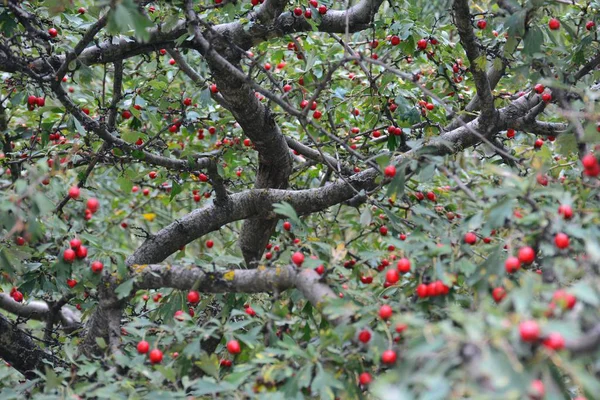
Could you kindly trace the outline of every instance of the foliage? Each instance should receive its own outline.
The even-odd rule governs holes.
[[[8,294],[14,286],[25,295],[25,303],[40,299],[50,304],[70,295],[67,307],[77,307],[85,324],[102,302],[100,290],[111,278],[124,305],[119,352],[102,337],[96,339],[103,357],[79,354],[85,331],[66,333],[59,326],[15,317],[15,322],[41,340],[35,343],[70,364],[49,366],[32,382],[10,367],[0,366],[0,398],[212,398],[333,399],[378,398],[382,399],[539,398],[531,382],[542,380],[546,399],[594,398],[600,392],[598,343],[581,350],[581,344],[600,323],[600,186],[597,177],[585,175],[580,158],[599,145],[594,83],[600,76],[594,65],[584,77],[576,74],[598,55],[597,31],[584,26],[597,19],[600,4],[526,1],[514,11],[488,1],[471,3],[475,36],[482,45],[481,67],[508,67],[494,91],[496,109],[509,106],[521,95],[534,96],[533,85],[541,83],[568,101],[548,103],[537,117],[540,122],[567,126],[558,133],[539,135],[525,126],[510,139],[504,127],[491,140],[446,156],[427,147],[456,116],[470,116],[465,109],[477,89],[451,13],[452,2],[405,0],[383,3],[367,29],[333,35],[317,32],[324,17],[312,6],[311,31],[283,35],[256,42],[240,68],[257,85],[295,109],[318,92],[319,120],[312,109],[297,119],[276,102],[256,92],[261,104],[270,109],[283,135],[338,159],[357,172],[394,164],[398,173],[392,179],[378,178],[375,189],[360,192],[367,200],[354,207],[341,202],[314,214],[293,207],[291,201],[279,201],[270,208],[280,219],[259,265],[269,268],[286,266],[297,250],[307,257],[301,268],[325,267],[324,280],[338,297],[315,306],[297,289],[246,294],[195,286],[202,296],[197,306],[188,303],[185,289],[133,290],[139,280],[126,260],[153,234],[195,210],[216,204],[216,174],[207,167],[182,169],[153,165],[142,151],[192,164],[200,159],[217,160],[216,171],[230,194],[253,189],[261,160],[239,123],[212,89],[214,69],[195,49],[188,29],[164,45],[154,43],[149,28],[175,29],[185,18],[182,2],[70,2],[56,0],[21,3],[46,28],[57,27],[58,39],[30,38],[10,7],[0,8],[0,32],[21,45],[17,55],[34,63],[49,45],[53,55],[67,55],[110,7],[107,24],[91,43],[152,45],[123,59],[122,95],[114,93],[115,65],[111,62],[71,63],[64,87],[73,103],[94,119],[108,125],[114,97],[117,123],[111,131],[126,144],[105,148],[106,141],[65,107],[54,89],[20,67],[11,72],[8,63],[1,69],[0,112],[3,153],[0,159],[0,288]],[[168,258],[169,264],[202,266],[206,271],[247,268],[238,241],[243,217],[188,243]],[[289,190],[317,189],[341,178],[336,167],[295,152]],[[195,7],[199,18],[210,24],[240,23],[246,32],[259,22],[248,18],[252,3],[225,1],[216,5],[205,1]],[[508,274],[504,262],[527,245],[534,249],[536,261]],[[522,339],[518,326],[529,319],[540,323],[540,339],[530,344]],[[409,258],[412,268],[394,284],[386,284],[386,274],[401,258]],[[165,352],[164,361],[154,364],[135,348],[142,339]],[[66,263],[64,253],[75,236],[88,248],[87,257]],[[195,83],[163,49],[175,49],[201,79]],[[57,209],[70,188],[82,182],[81,195]],[[546,338],[559,332],[567,348],[555,350]],[[241,354],[229,354],[225,345],[234,338],[241,343]],[[392,348],[399,359],[389,366],[382,362],[382,354]],[[571,239],[567,248],[557,248],[556,234],[565,233]],[[382,304],[391,305],[394,314],[385,322],[379,315]],[[27,107],[28,95],[46,99],[43,106]],[[569,309],[558,289],[576,297],[576,304]],[[357,383],[361,372],[371,373],[373,382],[365,386]],[[437,294],[425,298],[416,294],[423,283]],[[86,212],[89,198],[99,199],[98,212]],[[343,10],[346,2],[324,1],[330,10]],[[561,30],[548,29],[550,17],[560,18]],[[507,296],[496,303],[492,291],[503,287]],[[104,263],[101,275],[90,270],[92,260]],[[560,205],[573,208],[572,219],[557,212]],[[348,312],[353,317],[340,325],[330,322]],[[367,344],[358,339],[363,329],[372,334]],[[387,134],[389,125],[402,128],[402,135]],[[427,49],[419,52],[416,42],[427,38]],[[476,29],[476,21],[486,18],[487,29]],[[476,244],[465,243],[468,233],[476,234]],[[288,12],[298,4],[284,4]]]

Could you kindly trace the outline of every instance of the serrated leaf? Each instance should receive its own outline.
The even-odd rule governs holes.
[[[115,294],[117,295],[118,299],[122,299],[128,296],[131,292],[132,291],[135,280],[135,278],[132,278],[128,280],[119,285],[115,290]]]

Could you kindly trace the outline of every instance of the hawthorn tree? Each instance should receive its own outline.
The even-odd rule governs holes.
[[[593,399],[600,391],[600,181],[598,115],[600,48],[596,24],[600,3],[594,0],[386,1],[381,0],[285,2],[280,0],[151,2],[130,0],[94,2],[4,0],[0,5],[0,135],[0,358],[0,398],[226,398],[537,399]]]

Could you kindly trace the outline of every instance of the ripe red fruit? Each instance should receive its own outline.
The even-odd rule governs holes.
[[[190,106],[192,103],[192,99],[188,97],[183,100],[183,104],[186,106]]]
[[[560,27],[560,22],[558,19],[554,18],[552,18],[548,23],[549,28],[552,30],[558,30]]]
[[[386,281],[390,283],[391,284],[395,284],[399,281],[400,277],[399,273],[397,269],[389,269],[386,273]]]
[[[224,359],[220,360],[220,366],[227,368],[231,367],[232,365],[232,361],[227,359]]]
[[[33,95],[29,95],[31,96],[28,96],[28,100],[27,101],[29,106],[34,107],[36,104],[37,106],[37,97]]]
[[[293,11],[294,15],[299,17],[300,16],[303,14],[303,10],[299,7],[296,7]]]
[[[540,336],[540,330],[539,326],[537,322],[532,320],[522,322],[519,326],[519,330],[520,336],[522,341],[527,342],[534,342],[538,340]]]
[[[215,94],[219,92],[218,88],[216,84],[212,84],[211,83],[210,88],[211,93]]]
[[[570,240],[569,239],[568,235],[565,235],[567,234],[561,232],[556,234],[554,240],[556,246],[560,249],[565,249],[569,247]]]
[[[437,198],[434,192],[430,191],[429,192],[428,191],[426,195],[428,199],[428,200],[433,201],[435,202]]]
[[[588,31],[592,30],[594,28],[595,24],[595,22],[593,21],[588,21],[585,26]]]
[[[558,209],[558,214],[560,215],[565,219],[571,219],[573,216],[573,211],[571,206],[569,205],[560,205]]]
[[[359,375],[359,381],[360,385],[366,386],[368,385],[372,382],[372,378],[370,374],[368,372],[364,372]]]
[[[22,236],[19,236],[15,238],[15,242],[17,245],[18,246],[22,246],[24,245],[26,241],[25,240]]]
[[[484,30],[486,28],[487,24],[488,23],[484,20],[479,20],[477,23],[477,27],[482,30]]]
[[[518,260],[523,263],[526,264],[530,264],[534,261],[535,257],[535,252],[531,247],[527,246],[520,248],[518,252]]]
[[[324,5],[320,5],[318,8],[319,13],[322,15],[326,14],[327,10],[328,10],[326,6]]]
[[[537,174],[536,179],[537,183],[543,186],[547,186],[549,181],[547,176],[543,174]]]
[[[428,285],[422,283],[417,286],[416,291],[419,298],[423,298],[428,297]]]
[[[295,252],[292,256],[292,261],[296,266],[300,267],[304,261],[305,258],[303,253],[301,252]]]
[[[80,239],[76,238],[75,238],[70,241],[70,245],[71,249],[76,250],[82,245],[82,241]]]
[[[542,100],[547,103],[551,101],[552,99],[552,94],[547,92],[542,95]]]
[[[195,305],[200,301],[200,297],[199,292],[198,292],[194,290],[190,290],[187,295],[187,301],[192,304]]]
[[[598,165],[598,161],[596,158],[594,154],[588,153],[590,154],[587,154],[581,159],[583,167],[586,169],[592,169]]]
[[[477,237],[474,233],[470,232],[469,232],[464,235],[464,239],[463,239],[466,244],[473,245],[477,242]]]
[[[227,349],[230,354],[239,354],[241,351],[241,347],[238,341],[236,340],[231,340],[227,342]]]
[[[544,339],[543,344],[546,348],[553,350],[559,350],[563,349],[565,345],[565,341],[563,337],[560,333],[550,333],[546,339]]]
[[[175,65],[176,63],[176,62],[172,57],[169,61],[170,66],[171,65]]]
[[[131,118],[132,115],[130,111],[128,110],[124,110],[121,115],[123,119],[127,119]]]
[[[11,294],[11,295],[14,301],[19,302],[19,303],[23,301],[24,297],[22,293],[20,291],[16,290]]]
[[[506,292],[504,288],[500,287],[493,288],[492,295],[496,303],[500,303],[505,297],[506,296]]]
[[[545,89],[545,87],[541,84],[536,84],[534,87],[535,92],[539,94],[543,93]]]
[[[314,111],[313,116],[313,118],[318,119],[320,119],[322,117],[322,113],[319,111]]]
[[[364,329],[360,331],[358,335],[358,340],[363,343],[367,343],[369,342],[371,338],[371,334],[369,330],[365,329]]]
[[[397,263],[397,269],[400,273],[404,274],[410,272],[411,268],[411,264],[409,259],[405,258],[401,258]]]
[[[76,254],[74,250],[72,249],[66,249],[63,253],[63,260],[68,263],[72,263],[75,259],[76,258]]]
[[[74,186],[70,188],[68,192],[68,196],[73,199],[75,199],[79,198],[80,194],[80,190],[79,187],[75,186]]]
[[[310,9],[306,9],[304,12],[304,17],[307,19],[311,19],[312,17],[312,11]]]
[[[157,172],[155,171],[151,171],[148,175],[150,179],[155,179],[157,176]]]
[[[48,34],[53,38],[57,37],[58,33],[57,29],[53,28],[49,28],[51,29],[48,29]]]
[[[507,132],[507,137],[510,138],[514,138],[515,134],[515,130],[513,129],[508,129]]]
[[[393,364],[396,362],[397,358],[396,352],[392,350],[388,350],[384,351],[381,358],[383,363],[386,364]]]
[[[161,362],[163,359],[163,353],[161,350],[157,349],[153,349],[149,354],[149,359],[152,364],[156,364]]]
[[[399,37],[395,35],[393,36],[392,36],[390,41],[393,46],[395,46],[399,45],[401,41]]]
[[[207,240],[205,244],[207,248],[212,248],[214,245],[214,241],[212,240]]]
[[[77,284],[77,281],[73,279],[67,279],[66,284],[67,282],[67,284],[70,288],[74,288]]]
[[[379,310],[379,315],[384,321],[392,317],[393,311],[390,305],[382,305]]]
[[[388,165],[384,170],[384,174],[386,177],[393,178],[395,175],[396,174],[396,170],[395,166],[391,165]]]
[[[89,198],[87,202],[87,209],[88,209],[93,213],[95,213],[99,208],[99,203],[98,199],[94,198]]]
[[[388,228],[385,226],[381,226],[379,229],[379,231],[382,236],[386,236],[388,232]]]
[[[149,350],[150,345],[149,344],[147,341],[143,340],[137,343],[137,350],[139,354],[146,354]]]
[[[36,103],[38,107],[42,107],[45,106],[45,99],[43,97],[39,97],[39,99],[38,97]]]
[[[87,248],[84,246],[82,245],[75,251],[76,253],[77,258],[82,259],[87,257],[87,252],[88,254]]]
[[[425,39],[421,39],[417,41],[417,48],[421,50],[427,49],[426,48],[428,44],[428,41]]]
[[[99,261],[95,261],[91,263],[91,269],[93,273],[98,274],[102,272],[103,268],[103,263]]]
[[[530,395],[529,397],[534,400],[542,399],[544,397],[545,393],[545,388],[544,383],[540,380],[535,380],[531,382],[529,393],[530,391]]]
[[[562,308],[573,309],[577,301],[576,297],[571,294],[566,292],[565,290],[559,289],[553,295],[552,299],[553,303],[557,304]]]
[[[291,223],[289,221],[285,221],[283,224],[283,229],[287,231],[290,231],[292,226],[291,227]]]
[[[505,262],[505,269],[507,273],[513,273],[519,270],[521,266],[521,262],[520,262],[519,258],[510,256]]]
[[[86,13],[86,9],[84,7],[80,7],[79,9],[78,7],[78,13],[83,15],[84,14]]]
[[[325,273],[325,269],[324,265],[320,265],[316,267],[315,270],[319,275],[323,275],[324,271]]]

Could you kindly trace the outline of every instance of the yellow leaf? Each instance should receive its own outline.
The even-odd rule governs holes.
[[[156,214],[154,213],[147,213],[142,215],[144,219],[145,219],[150,222],[153,222],[156,217]]]
[[[232,281],[234,279],[235,273],[234,271],[229,271],[225,273],[224,272],[223,278],[228,281]]]

